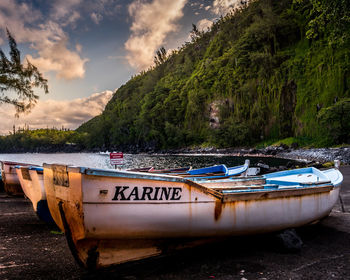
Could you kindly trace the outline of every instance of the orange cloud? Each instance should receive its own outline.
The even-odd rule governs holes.
[[[77,0],[56,1],[62,5],[56,5],[52,15],[45,20],[41,12],[30,5],[25,3],[20,3],[10,0],[0,0],[0,29],[4,34],[7,27],[18,43],[31,43],[31,47],[37,51],[38,55],[26,57],[43,72],[51,71],[55,71],[58,77],[69,80],[79,78],[83,78],[85,74],[85,63],[89,60],[81,57],[76,50],[69,50],[67,46],[68,44],[68,37],[62,28],[68,24],[72,23],[80,17],[78,13],[71,9],[81,1]]]
[[[0,114],[3,120],[0,124],[0,134],[6,134],[12,130],[13,125],[24,127],[25,124],[29,125],[30,129],[44,128],[49,127],[55,127],[59,128],[63,126],[66,128],[74,129],[80,126],[81,124],[98,115],[102,112],[106,105],[113,95],[113,91],[106,91],[99,93],[95,93],[88,97],[75,99],[74,100],[60,101],[53,100],[39,101],[32,111],[32,112],[26,115],[21,115],[18,119],[14,117],[15,113],[14,109],[9,105],[3,103],[0,107]]]
[[[152,65],[155,53],[155,51],[163,45],[168,34],[177,30],[178,28],[176,21],[183,17],[183,9],[188,0],[154,0],[150,3],[138,0],[137,0],[129,5],[129,13],[133,21],[130,29],[132,33],[131,35],[125,44],[125,48],[128,52],[127,57],[126,57],[130,65],[138,70],[142,70]]]

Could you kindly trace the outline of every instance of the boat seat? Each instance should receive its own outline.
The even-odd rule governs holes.
[[[260,185],[242,186],[237,186],[230,188],[223,189],[219,189],[215,188],[215,190],[221,191],[224,193],[244,192],[255,191],[263,191],[263,190],[267,191],[271,190],[275,190],[279,188],[279,185],[273,184],[266,184],[264,185]]]
[[[304,182],[299,184],[303,186],[304,184],[305,186],[312,185],[317,185],[328,184],[332,182],[329,180],[323,180],[325,181],[311,182]]]

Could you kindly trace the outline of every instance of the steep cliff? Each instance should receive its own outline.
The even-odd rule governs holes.
[[[289,137],[307,137],[319,145],[330,145],[349,141],[350,108],[349,103],[350,89],[350,2],[346,0],[317,1],[313,0],[261,0],[251,2],[247,7],[221,18],[206,32],[192,31],[192,41],[185,44],[176,51],[160,58],[155,66],[131,79],[117,90],[101,115],[82,125],[77,131],[88,133],[86,141],[88,147],[120,148],[133,146],[140,149],[153,148],[167,148],[206,144],[221,147],[244,146],[251,145],[264,141]]]

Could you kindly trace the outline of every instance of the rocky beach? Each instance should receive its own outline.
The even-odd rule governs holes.
[[[170,153],[181,154],[223,154],[235,156],[245,156],[268,157],[276,157],[288,159],[301,161],[306,163],[309,162],[315,162],[322,163],[331,162],[335,160],[340,160],[342,164],[349,165],[350,163],[350,147],[330,148],[293,148],[286,145],[281,145],[279,146],[269,146],[265,148],[258,149],[254,148],[224,149],[219,149],[211,147],[205,148],[184,149],[180,150],[170,151]],[[169,151],[165,151],[162,153],[169,153]]]
[[[116,279],[132,280],[137,279],[235,279],[239,280],[252,279],[347,279],[350,273],[350,166],[344,166],[340,168],[344,176],[344,180],[341,192],[341,198],[329,216],[317,224],[295,229],[302,242],[301,248],[297,250],[290,250],[283,246],[280,237],[277,233],[231,238],[200,247],[177,252],[173,255],[130,263],[98,271],[86,271],[78,266],[70,252],[65,237],[56,227],[46,225],[38,219],[32,210],[31,203],[24,198],[12,197],[0,192],[0,279],[7,279]]]
[[[174,254],[125,264],[97,271],[88,271],[78,266],[70,251],[64,234],[54,226],[50,226],[40,221],[33,211],[30,201],[22,197],[12,197],[0,191],[0,279],[123,279],[128,280],[141,279],[262,279],[346,279],[350,274],[350,258],[350,165],[343,165],[340,170],[344,177],[340,198],[330,215],[317,224],[297,228],[295,232],[298,238],[298,244],[289,248],[281,234],[277,233],[221,239],[214,243],[191,249],[179,251]],[[349,148],[300,150],[290,150],[283,147],[274,147],[257,151],[249,150],[229,151],[225,152],[234,155],[240,155],[279,156],[292,159],[301,159],[305,162],[322,163],[338,159],[348,164]],[[205,153],[213,153],[212,148],[196,152]]]

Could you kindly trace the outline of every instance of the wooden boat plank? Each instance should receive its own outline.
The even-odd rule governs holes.
[[[260,200],[273,199],[287,197],[291,197],[308,195],[312,195],[330,191],[335,187],[332,185],[325,185],[323,186],[312,187],[298,188],[294,188],[278,190],[263,191],[255,192],[233,193],[224,193],[223,202],[227,202],[247,200]]]
[[[231,180],[223,181],[219,182],[221,181],[215,182],[216,181],[208,182],[201,182],[200,184],[209,188],[213,188],[217,187],[220,188],[236,186],[243,186],[258,185],[262,185],[266,183],[266,180],[263,178],[255,178],[251,179],[249,178],[245,178],[243,179]]]
[[[299,184],[301,185],[318,185],[329,184],[332,182],[329,180],[323,180],[325,181],[310,182],[305,182]]]
[[[244,185],[236,185],[234,186],[226,186],[214,187],[211,189],[217,190],[215,191],[220,191],[237,190],[235,191],[240,190],[257,189],[263,189],[265,188],[264,185],[248,185],[250,186]]]

